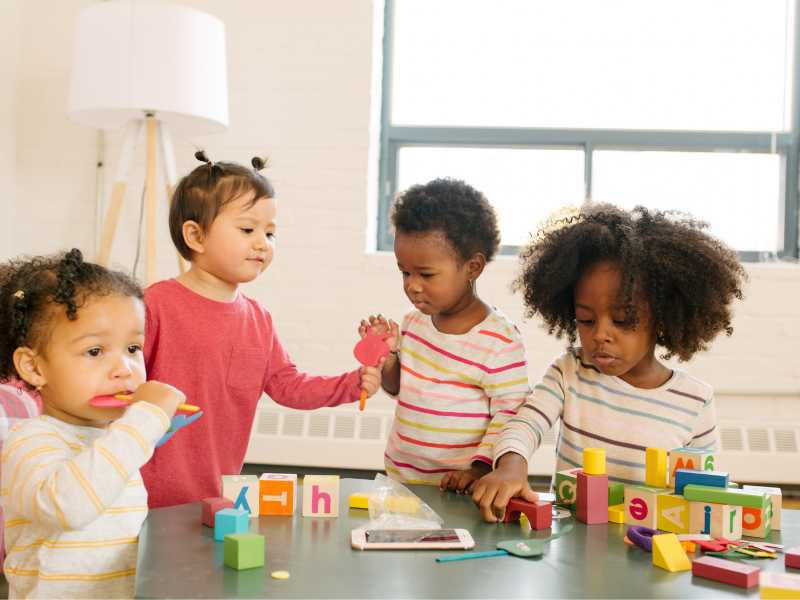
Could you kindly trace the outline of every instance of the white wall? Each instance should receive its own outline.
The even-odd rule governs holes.
[[[19,41],[17,34],[19,18],[19,0],[9,0],[0,3],[0,80],[3,86],[0,96],[0,259],[7,258],[11,252],[12,245],[10,225],[13,217],[12,208],[16,193],[15,171],[16,167],[16,129],[15,122],[17,65]]]
[[[194,167],[193,143],[205,146],[212,158],[247,162],[253,154],[269,153],[273,166],[269,172],[280,197],[278,251],[275,265],[247,290],[272,310],[282,339],[301,369],[330,374],[351,368],[356,323],[363,315],[379,311],[399,319],[407,307],[392,255],[363,252],[373,241],[367,237],[368,215],[374,215],[374,153],[371,117],[375,110],[373,47],[373,7],[370,0],[295,0],[288,2],[186,0],[179,2],[217,15],[227,25],[231,126],[225,134],[201,139],[176,141],[179,173]],[[10,246],[11,252],[48,252],[75,245],[91,254],[96,236],[94,216],[96,132],[71,123],[65,115],[74,18],[85,0],[26,0],[15,5],[20,12],[18,29],[6,22],[7,2],[0,14],[0,50],[14,54],[14,41],[5,32],[18,30],[19,48],[15,98],[4,92],[0,102],[0,174],[5,174],[6,156],[16,154],[16,175],[0,180],[3,197],[16,190],[15,217]],[[722,412],[746,410],[756,417],[765,415],[758,407],[764,397],[780,399],[789,411],[800,396],[800,267],[785,265],[753,265],[746,300],[737,309],[734,337],[717,341],[712,350],[687,367],[717,388]],[[514,258],[500,257],[479,281],[480,294],[521,323],[521,302],[508,288],[518,266]],[[521,324],[527,340],[531,376],[535,379],[564,344],[547,337],[534,322]],[[141,183],[130,188],[113,261],[130,268]],[[162,277],[174,276],[176,268],[166,227],[166,212],[160,216],[159,272]],[[117,132],[107,135],[109,185],[121,138]],[[16,120],[12,116],[8,104],[16,102]],[[141,167],[133,180],[142,180]],[[376,400],[388,408],[389,400]]]

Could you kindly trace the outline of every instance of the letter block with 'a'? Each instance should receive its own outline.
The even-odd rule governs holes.
[[[264,473],[259,480],[259,514],[264,515],[293,515],[296,509],[297,487],[297,474],[282,474]]]

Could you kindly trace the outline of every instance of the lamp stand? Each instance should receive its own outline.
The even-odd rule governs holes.
[[[113,183],[110,201],[106,212],[97,260],[100,265],[108,265],[123,201],[128,184],[133,157],[143,126],[146,134],[145,209],[146,213],[145,222],[146,241],[145,278],[146,285],[154,283],[156,275],[156,234],[157,194],[156,190],[158,151],[160,145],[166,182],[167,201],[171,199],[177,179],[176,175],[174,151],[168,128],[151,113],[147,113],[143,119],[132,120],[127,125],[116,175]],[[181,274],[186,271],[186,265],[182,257],[178,254],[178,267]]]

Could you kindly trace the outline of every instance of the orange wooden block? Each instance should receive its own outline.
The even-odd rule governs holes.
[[[259,480],[259,514],[264,515],[293,515],[296,509],[297,487],[297,474],[272,474],[264,473]]]

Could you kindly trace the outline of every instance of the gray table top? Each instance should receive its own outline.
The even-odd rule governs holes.
[[[357,551],[350,548],[350,531],[369,522],[367,510],[348,510],[348,494],[370,489],[372,481],[347,479],[341,481],[340,512],[339,518],[265,517],[251,520],[251,531],[258,531],[266,537],[266,566],[241,572],[223,566],[223,543],[214,543],[212,530],[200,524],[200,504],[190,504],[150,511],[140,539],[136,597],[207,598],[237,597],[260,598],[332,598],[419,597],[434,598],[599,597],[702,598],[726,596],[758,596],[757,587],[749,591],[692,576],[690,572],[670,573],[651,565],[651,555],[625,545],[622,539],[627,527],[620,524],[586,526],[570,519],[554,522],[553,531],[523,531],[518,523],[493,525],[484,523],[469,497],[441,492],[434,487],[410,486],[445,521],[445,527],[469,529],[476,542],[475,551],[494,549],[498,541],[528,537],[548,537],[568,520],[575,524],[569,533],[547,544],[544,556],[533,559],[498,557],[436,564],[434,557],[458,551]],[[800,545],[800,511],[783,510],[782,532],[773,532],[769,540],[789,546]],[[746,561],[771,571],[785,571],[782,555],[778,558]],[[292,575],[288,580],[271,579],[270,572],[285,569]]]

